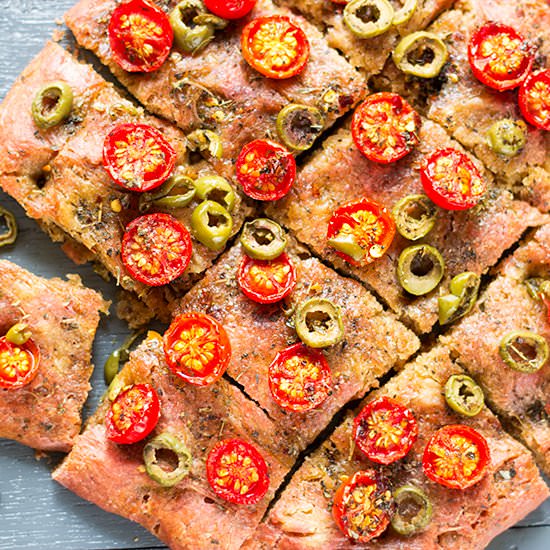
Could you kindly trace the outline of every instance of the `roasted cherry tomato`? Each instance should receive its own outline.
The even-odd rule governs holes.
[[[197,312],[191,312],[177,316],[164,335],[163,339],[166,361],[173,373],[192,385],[199,386],[209,385],[217,381],[225,372],[231,358],[231,348],[228,336],[223,326],[213,318],[205,314]]]
[[[421,169],[421,180],[426,194],[437,206],[449,210],[465,210],[476,206],[485,193],[487,188],[486,183],[472,161],[463,153],[453,148],[445,148],[437,150],[427,157]]]
[[[418,426],[415,418],[410,410],[389,397],[382,397],[367,404],[354,421],[353,435],[356,443],[360,450],[372,461],[383,464],[389,464],[407,455],[418,436]]]
[[[310,53],[310,46],[306,35],[300,28],[293,24],[289,18],[284,16],[257,17],[243,29],[241,40],[242,53],[249,65],[264,76],[275,79],[287,79],[301,73],[306,66]]]
[[[235,438],[221,441],[216,444],[210,452],[207,458],[206,465],[207,478],[210,485],[217,496],[232,503],[249,505],[258,503],[266,493],[269,487],[269,479],[267,471],[267,466],[264,459],[254,446],[243,440]]]
[[[122,3],[113,11],[109,25],[109,39],[114,61],[124,70],[130,72],[151,72],[160,68],[170,53],[173,41],[173,31],[167,15],[160,9],[145,0],[132,0]]]
[[[473,73],[483,84],[500,91],[512,89],[520,85],[530,72],[534,61],[534,51],[528,42],[510,26],[498,23],[489,22],[478,29],[471,37],[468,48],[468,58]]]
[[[256,0],[205,0],[205,4],[208,10],[214,14],[224,19],[232,20],[241,18],[248,14],[252,10],[256,3]]]
[[[0,388],[6,389],[10,390],[20,388],[30,383],[37,375],[40,362],[40,353],[38,348],[34,342],[29,338],[23,345],[17,345],[7,340],[6,337],[0,337]]]
[[[370,469],[357,472],[342,485],[338,489],[335,495],[332,512],[337,525],[348,538],[356,543],[363,544],[380,535],[386,530],[390,522],[390,518],[395,506],[389,485],[385,479],[375,470]]]
[[[296,162],[293,156],[286,148],[279,144],[268,140],[256,140],[244,146],[239,155],[236,164],[236,176],[246,195],[256,200],[269,201],[277,200],[285,196],[290,190],[296,178]]]
[[[168,179],[174,168],[176,160],[176,152],[170,144],[159,131],[152,127],[144,124],[125,123],[117,126],[109,133],[104,142],[103,155],[103,164],[110,177],[120,186],[130,191],[146,192],[158,187]]]
[[[332,387],[331,372],[325,357],[321,352],[307,347],[303,344],[299,343],[289,347],[278,353],[269,368],[268,375],[269,387],[274,400],[284,409],[296,412],[304,412],[318,407],[330,395]]]
[[[281,300],[291,293],[296,283],[296,276],[294,267],[287,255],[283,253],[274,260],[255,260],[245,255],[242,259],[238,272],[238,283],[243,293],[249,298],[259,303],[265,304],[269,304],[277,302]]]
[[[337,254],[352,265],[359,266],[365,265],[383,256],[392,243],[396,229],[394,221],[386,208],[366,198],[359,201],[350,203],[337,209],[332,216],[328,226],[327,239],[330,246],[335,249]]]
[[[417,112],[398,94],[386,92],[371,94],[355,111],[352,120],[352,135],[356,145],[362,154],[372,161],[385,164],[394,162],[409,154],[419,142],[418,133],[421,126],[421,119]]]
[[[433,434],[425,449],[422,461],[425,474],[433,481],[450,488],[457,489],[465,489],[479,482],[484,476],[490,461],[489,449],[485,438],[475,430],[465,425],[447,425]]]
[[[538,128],[548,131],[550,131],[550,68],[530,75],[523,83],[519,92],[519,104],[521,112],[526,121]]]
[[[105,417],[105,426],[108,439],[119,444],[131,444],[142,440],[150,434],[157,424],[160,416],[160,403],[156,392],[153,387],[148,384],[136,384],[122,391],[113,401]]]

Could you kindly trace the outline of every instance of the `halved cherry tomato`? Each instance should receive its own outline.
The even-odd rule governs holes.
[[[489,449],[485,438],[475,430],[465,425],[447,425],[437,431],[433,434],[424,451],[422,462],[424,471],[427,477],[440,484],[453,489],[465,489],[479,482],[484,476],[490,461]]]
[[[150,286],[160,286],[168,284],[182,275],[189,264],[192,253],[192,244],[190,235],[186,227],[171,215],[158,213],[138,217],[127,226],[122,242],[121,257],[127,270],[131,277]]]
[[[168,179],[174,168],[176,160],[176,152],[170,144],[159,131],[152,127],[144,124],[125,123],[117,126],[105,137],[103,152],[103,164],[110,177],[119,185],[128,190],[140,192],[146,192],[158,187]]]
[[[238,283],[243,293],[249,298],[256,302],[263,304],[270,304],[280,301],[291,293],[296,283],[296,276],[294,267],[287,255],[283,253],[274,260],[259,260],[253,259],[246,255],[243,256],[238,272]]]
[[[379,92],[371,95],[355,109],[352,121],[352,135],[356,145],[362,154],[370,160],[376,162],[386,164],[394,162],[409,154],[419,142],[418,133],[421,126],[421,119],[417,112],[398,94],[387,92]]]
[[[270,16],[255,19],[246,25],[242,32],[241,45],[243,56],[250,66],[266,77],[277,79],[288,79],[298,74],[304,70],[310,55],[310,47],[308,39],[304,32],[286,16]]]
[[[20,388],[30,383],[37,375],[40,362],[40,351],[32,339],[27,340],[24,344],[20,345],[13,344],[4,337],[0,337],[0,388],[11,390]]]
[[[228,336],[223,326],[211,316],[198,312],[191,312],[180,315],[173,320],[163,338],[165,357],[168,365],[173,373],[194,386],[204,386],[209,385],[219,380],[226,370],[231,358],[231,348]]]
[[[149,435],[157,425],[160,415],[160,403],[155,389],[150,384],[136,384],[124,390],[115,398],[106,414],[105,421],[107,439],[119,444],[130,444],[140,441]]]
[[[256,140],[244,146],[239,155],[236,162],[236,176],[246,195],[256,200],[267,201],[277,200],[285,196],[290,190],[296,179],[296,162],[293,156],[286,148],[279,144],[268,140]]]
[[[453,148],[438,149],[426,158],[421,169],[421,180],[426,194],[437,206],[449,210],[465,210],[476,206],[487,190],[487,185],[478,170],[469,158],[461,152]]]
[[[395,505],[389,485],[385,478],[374,470],[370,469],[357,472],[339,487],[335,495],[332,511],[334,519],[341,530],[349,539],[356,543],[363,544],[379,536],[387,529]]]
[[[356,443],[360,450],[372,461],[383,464],[389,464],[398,460],[407,455],[418,436],[418,426],[415,418],[410,410],[399,403],[395,400],[388,397],[381,397],[367,404],[354,421],[353,435]]]
[[[337,209],[333,214],[328,224],[327,238],[331,247],[335,248],[337,254],[349,263],[356,266],[365,265],[383,256],[392,243],[396,230],[395,222],[386,208],[366,198],[359,201],[349,203]]]
[[[246,441],[236,438],[220,441],[214,446],[207,457],[206,468],[208,482],[217,496],[232,503],[249,505],[258,503],[266,493],[269,487],[269,478],[265,461],[256,448]]]
[[[230,20],[239,19],[245,16],[252,10],[256,3],[256,0],[205,0],[205,4],[208,10],[221,18]]]
[[[510,26],[498,23],[490,22],[480,27],[471,37],[468,48],[468,58],[473,73],[483,84],[500,91],[512,89],[520,85],[530,72],[534,61],[534,51],[531,45],[518,33]]]
[[[110,43],[114,61],[124,70],[130,72],[151,72],[160,68],[170,53],[173,41],[173,31],[167,15],[160,9],[145,0],[131,0],[128,2],[122,3],[113,11],[110,21],[108,30]]]
[[[550,68],[530,75],[523,83],[519,92],[519,106],[522,114],[525,120],[534,126],[543,130],[550,131]]]
[[[307,347],[299,342],[279,352],[269,367],[268,375],[269,387],[274,400],[284,409],[296,412],[303,412],[311,410],[317,407],[327,399],[331,392],[332,388],[331,372],[325,357],[321,352]]]

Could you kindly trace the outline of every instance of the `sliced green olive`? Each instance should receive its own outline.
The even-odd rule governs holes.
[[[449,324],[466,315],[474,307],[478,294],[481,280],[480,276],[472,272],[464,272],[454,277],[450,284],[450,288],[451,294],[439,297],[438,301],[439,309],[439,321],[441,325]]]
[[[470,377],[466,375],[451,375],[448,379],[444,387],[445,397],[448,406],[456,412],[465,416],[472,417],[477,415],[482,409],[484,405],[484,393],[480,386]]]
[[[193,18],[193,22],[197,25],[204,25],[206,24],[211,25],[217,30],[222,30],[230,23],[226,20],[211,13],[204,13],[197,15]]]
[[[391,519],[391,524],[394,530],[401,535],[410,536],[422,531],[430,523],[432,516],[432,505],[430,500],[426,493],[417,487],[410,485],[405,485],[398,488],[393,492],[393,496],[396,507],[395,512]]]
[[[189,205],[195,196],[196,191],[194,182],[191,178],[182,175],[172,176],[166,183],[164,183],[161,187],[150,193],[144,193],[140,196],[139,203],[139,210],[142,212],[154,206],[160,208],[172,209],[183,208]]]
[[[245,224],[240,239],[241,244],[247,255],[254,259],[263,260],[272,260],[278,257],[285,250],[287,243],[287,237],[280,225],[273,221],[265,218],[259,218]]]
[[[495,153],[509,157],[517,156],[525,146],[526,142],[527,125],[521,120],[516,120],[505,118],[494,123],[488,131],[487,136],[489,145]]]
[[[0,247],[9,245],[14,244],[17,238],[18,234],[18,228],[16,220],[14,215],[10,212],[1,206],[0,207],[0,217],[3,221],[5,228],[2,228],[2,232],[0,235]]]
[[[37,93],[32,104],[32,113],[34,121],[39,128],[48,129],[58,125],[70,116],[73,105],[73,92],[70,86],[66,82],[58,81],[43,86]]]
[[[17,323],[10,328],[7,332],[5,336],[6,340],[15,345],[20,346],[24,344],[32,337],[32,333],[28,327],[28,325],[24,323]]]
[[[437,287],[443,277],[445,265],[442,257],[438,250],[431,246],[426,244],[420,244],[411,246],[403,250],[398,260],[397,273],[398,280],[403,288],[408,292],[416,296],[424,295],[430,292]]]
[[[223,154],[223,147],[221,139],[219,135],[211,130],[203,129],[199,129],[187,135],[188,144],[188,148],[193,151],[207,151],[212,157],[220,159]]]
[[[395,11],[394,16],[392,22],[393,25],[400,25],[405,23],[409,21],[412,17],[417,7],[418,0],[402,0],[403,6],[399,9]]]
[[[405,238],[409,240],[415,241],[424,237],[432,230],[435,224],[437,216],[437,210],[433,202],[426,196],[422,194],[415,194],[404,197],[393,208],[392,213],[398,232]]]
[[[388,0],[351,0],[346,6],[343,13],[344,21],[353,34],[360,38],[371,38],[383,34],[391,27],[394,16],[394,11],[393,7]]]
[[[220,176],[209,175],[198,178],[194,183],[197,198],[201,200],[208,200],[216,202],[222,205],[230,212],[233,210],[235,204],[236,198],[235,192],[233,188],[227,180]]]
[[[322,348],[334,345],[341,341],[344,335],[344,328],[341,316],[340,308],[328,299],[316,298],[311,298],[301,303],[296,309],[294,316],[294,323],[296,331],[300,339],[308,346],[314,348]]]
[[[448,51],[444,42],[436,35],[432,33],[424,31],[419,31],[403,37],[393,52],[393,59],[396,66],[404,73],[423,78],[435,78],[441,71],[448,58]]]
[[[106,384],[110,385],[119,371],[121,366],[128,361],[131,347],[139,336],[144,332],[142,331],[138,331],[128,337],[124,342],[121,347],[113,351],[104,364],[104,379]]]
[[[524,283],[529,294],[535,301],[540,301],[542,297],[542,289],[543,285],[548,286],[549,281],[545,280],[544,278],[538,277],[532,277],[534,278],[526,279]]]
[[[171,25],[174,33],[174,42],[177,47],[188,53],[195,53],[202,49],[214,38],[215,28],[214,24],[210,23],[196,23],[196,19],[205,13],[204,3],[200,0],[184,0],[177,4],[170,14],[169,19]]]
[[[324,116],[319,109],[309,106],[297,104],[289,104],[282,109],[279,113],[276,123],[277,132],[280,139],[286,146],[295,151],[304,151],[310,148],[321,132],[324,126],[325,121]]]
[[[517,371],[525,373],[533,373],[539,370],[546,362],[549,356],[549,349],[548,344],[545,338],[535,333],[528,331],[513,331],[504,336],[500,344],[499,349],[500,356],[507,365]]]
[[[178,437],[165,432],[158,435],[149,441],[145,446],[143,450],[143,458],[146,471],[149,477],[164,487],[172,487],[178,483],[189,474],[192,463],[192,456],[182,440]],[[171,452],[177,460],[177,466],[171,469],[162,465],[157,453],[158,451]]]
[[[358,244],[355,235],[340,233],[327,240],[327,244],[331,247],[351,257],[354,261],[359,262],[365,259],[367,254],[363,248]]]
[[[220,204],[211,200],[207,200],[198,205],[193,211],[191,219],[191,224],[194,235],[198,241],[211,250],[216,251],[221,250],[225,245],[231,234],[233,226],[233,221],[230,213]]]

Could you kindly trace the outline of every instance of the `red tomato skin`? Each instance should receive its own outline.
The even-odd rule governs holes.
[[[17,345],[11,343],[4,336],[0,338],[0,352],[6,351],[11,352],[14,348],[18,348],[22,350],[30,361],[30,367],[27,373],[23,376],[19,376],[14,380],[7,379],[0,373],[0,389],[15,390],[30,384],[34,379],[38,373],[41,357],[39,348],[31,338],[25,344]]]
[[[254,7],[256,3],[256,0],[205,0],[205,4],[208,10],[214,14],[225,19],[232,20],[239,19],[247,15]]]
[[[144,439],[153,431],[157,424],[160,417],[160,403],[155,389],[150,384],[136,384],[123,391],[116,397],[106,415],[105,419],[106,435],[109,440],[115,443],[127,445],[135,443]],[[120,400],[122,400],[128,395],[130,391],[138,392],[144,403],[141,416],[128,429],[123,432],[117,427],[113,419],[113,404]]]
[[[402,405],[397,401],[388,397],[384,396],[367,404],[360,413],[354,420],[353,434],[355,442],[359,448],[371,461],[385,465],[390,464],[406,456],[417,439],[418,435],[418,423],[410,410]],[[366,431],[363,425],[366,420],[373,414],[385,410],[395,411],[394,413],[407,422],[406,432],[400,440],[400,447],[387,451],[380,449],[373,448],[369,441],[365,441],[363,435]]]
[[[542,130],[550,131],[550,69],[546,69],[532,74],[524,81],[519,91],[518,100],[521,113],[525,120],[530,124]],[[529,93],[536,83],[541,83],[548,90],[548,94],[544,103],[545,116],[542,116],[531,109],[529,105]]]

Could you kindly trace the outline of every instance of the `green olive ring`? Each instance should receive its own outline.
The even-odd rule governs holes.
[[[427,494],[417,487],[410,485],[405,485],[396,489],[393,493],[393,497],[396,505],[395,512],[391,519],[392,528],[400,535],[409,536],[413,535],[423,530],[431,522],[433,508],[430,500]]]
[[[172,209],[183,208],[189,205],[194,198],[196,191],[194,182],[191,178],[182,175],[172,176],[166,183],[164,183],[161,187],[150,193],[144,193],[140,196],[139,203],[139,210],[142,212],[153,206],[160,208]]]
[[[549,349],[548,344],[545,338],[533,332],[516,330],[506,334],[501,341],[499,347],[499,353],[504,362],[513,369],[519,372],[528,373],[533,373],[537,371],[547,362],[549,355]]]
[[[295,151],[304,151],[310,148],[321,133],[325,123],[325,118],[319,109],[309,106],[292,103],[284,107],[277,116],[276,127],[279,138],[287,147]]]
[[[281,226],[272,220],[265,218],[259,218],[245,224],[240,239],[241,245],[248,256],[254,259],[261,260],[273,260],[283,253],[287,245],[287,237]]]
[[[201,200],[208,200],[217,202],[223,206],[230,212],[233,210],[236,200],[236,195],[234,189],[226,179],[220,176],[212,175],[207,175],[197,179],[194,183],[197,198]]]
[[[448,51],[444,42],[436,35],[432,33],[424,31],[418,31],[404,37],[396,47],[392,55],[395,65],[404,73],[423,78],[433,78],[439,75],[448,58]]]
[[[202,19],[197,22],[195,20],[207,11],[202,0],[183,0],[177,4],[170,14],[169,19],[174,35],[174,42],[177,47],[187,53],[195,53],[204,48],[208,43],[214,39],[215,27],[213,23],[201,23]]]
[[[189,474],[192,463],[192,456],[187,448],[181,439],[171,434],[165,432],[158,435],[149,441],[145,446],[143,450],[143,458],[146,471],[149,477],[164,487],[172,487],[178,483]],[[175,469],[171,471],[165,470],[159,463],[157,453],[160,450],[167,450],[172,452],[176,455],[178,463]]]
[[[393,7],[388,0],[351,0],[345,7],[343,12],[344,22],[353,34],[362,39],[375,37],[384,33],[391,27],[395,13]]]
[[[417,8],[418,0],[404,0],[403,5],[400,9],[396,10],[392,21],[392,25],[397,26],[405,23],[409,21],[412,17]]]
[[[415,296],[421,296],[430,292],[436,288],[441,281],[444,273],[445,265],[442,257],[438,250],[431,246],[426,244],[420,244],[411,246],[403,250],[398,259],[397,276],[400,284],[406,291]]]
[[[200,129],[194,131],[187,135],[188,147],[191,151],[208,151],[211,157],[221,159],[223,155],[223,145],[220,136],[214,131],[206,129]]]
[[[451,409],[460,414],[469,417],[476,416],[483,409],[484,403],[484,393],[480,386],[469,376],[460,374],[462,375],[451,375],[446,382],[444,389],[446,402]]]
[[[10,212],[1,206],[0,207],[0,218],[4,220],[5,228],[4,232],[0,234],[0,247],[14,244],[17,238],[18,234],[18,228],[15,216]]]
[[[32,337],[32,333],[28,327],[28,325],[24,323],[16,323],[6,332],[5,339],[9,342],[17,346],[22,346]]]
[[[214,201],[207,200],[198,205],[194,210],[191,217],[191,225],[193,233],[196,239],[209,249],[214,251],[218,251],[222,249],[231,235],[233,225],[233,221],[230,213],[220,204]]]
[[[336,344],[340,342],[344,336],[344,328],[342,320],[340,308],[331,301],[327,299],[319,298],[311,298],[298,305],[294,314],[294,325],[297,333],[302,342],[308,346],[314,348],[325,348]]]
[[[71,112],[73,105],[73,92],[71,87],[67,83],[60,81],[47,84],[41,88],[37,93],[32,104],[32,114],[34,121],[39,128],[44,129],[48,129],[58,125],[68,118]]]
[[[136,340],[144,331],[137,331],[125,340],[121,347],[113,351],[104,364],[104,379],[106,384],[110,385],[119,371],[121,366],[128,361],[130,354],[130,349]]]
[[[468,314],[474,306],[478,296],[481,280],[480,276],[472,272],[464,272],[454,277],[450,284],[450,288],[451,294],[438,297],[439,315],[439,323],[442,325],[449,324]]]
[[[420,194],[414,194],[402,198],[394,207],[392,211],[392,215],[399,233],[408,240],[415,241],[424,237],[433,229],[437,218],[437,209],[432,201],[426,195]]]
[[[518,155],[522,151],[526,144],[527,125],[521,120],[515,120],[506,118],[495,122],[490,128],[487,133],[487,137],[489,146],[495,153],[508,157],[513,157]]]

